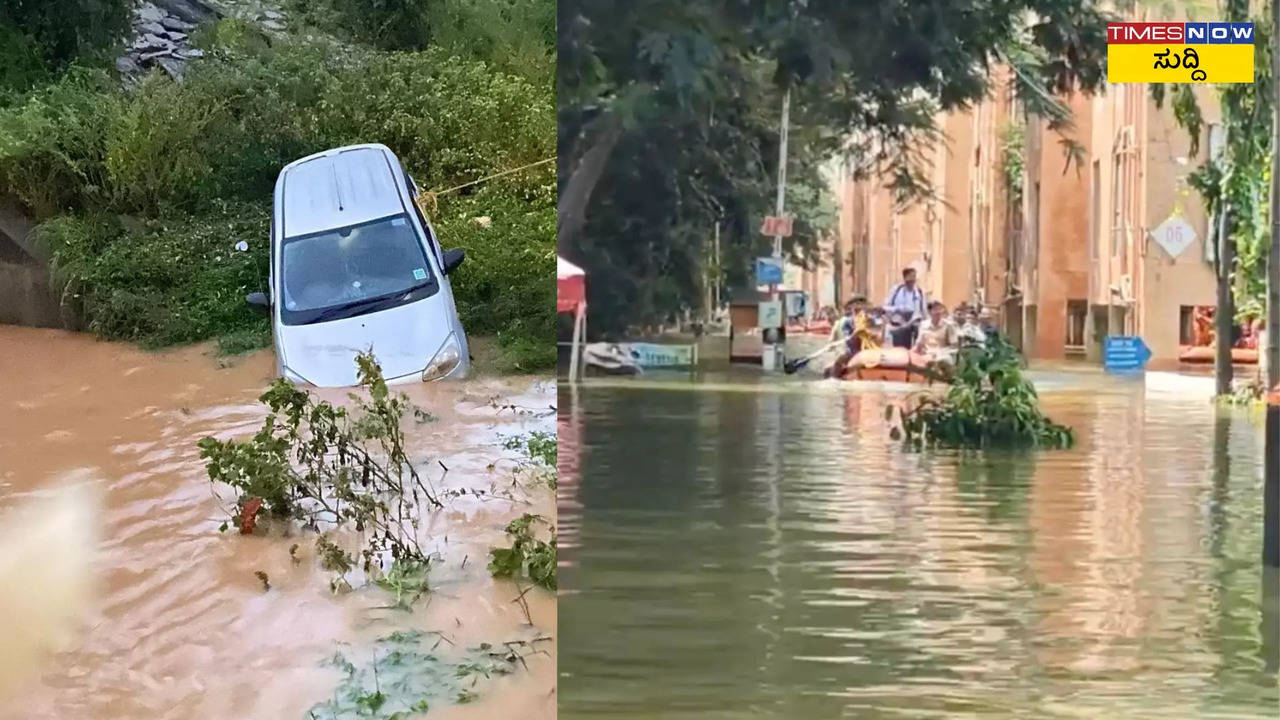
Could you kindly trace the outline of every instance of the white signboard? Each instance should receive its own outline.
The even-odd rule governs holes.
[[[759,302],[758,309],[758,320],[757,327],[762,329],[783,327],[783,308],[782,301],[778,300]]]
[[[802,292],[791,292],[786,294],[786,313],[788,318],[802,317],[806,314],[807,298],[807,294]]]
[[[673,367],[691,367],[697,364],[697,350],[696,345],[664,345],[645,343],[626,343],[625,348],[641,367],[650,368]]]
[[[1172,215],[1163,222],[1151,232],[1153,238],[1172,258],[1176,258],[1184,252],[1196,239],[1196,233],[1193,227],[1179,215]]]

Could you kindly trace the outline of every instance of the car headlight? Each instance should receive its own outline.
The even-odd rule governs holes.
[[[447,376],[457,368],[461,360],[461,349],[455,335],[451,333],[426,367],[422,374],[422,381],[427,382],[438,380]]]

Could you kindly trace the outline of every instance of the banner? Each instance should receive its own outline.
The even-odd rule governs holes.
[[[640,366],[646,368],[679,367],[691,367],[697,364],[697,345],[664,345],[644,343],[627,343],[622,346]]]

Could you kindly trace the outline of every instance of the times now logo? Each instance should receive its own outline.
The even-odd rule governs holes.
[[[1232,23],[1228,22],[1127,22],[1123,23],[1108,23],[1107,40],[1109,44],[1254,44],[1253,22]]]

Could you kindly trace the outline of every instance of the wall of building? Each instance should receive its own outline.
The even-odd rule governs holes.
[[[1061,358],[1066,356],[1069,300],[1085,300],[1088,295],[1088,224],[1089,170],[1073,162],[1069,164],[1058,131],[1049,131],[1044,120],[1034,119],[1028,123],[1027,135],[1038,135],[1039,141],[1028,144],[1037,155],[1028,165],[1028,181],[1034,194],[1037,183],[1039,188],[1038,215],[1032,226],[1034,235],[1028,240],[1034,245],[1035,280],[1024,302],[1035,307],[1034,336],[1026,338],[1024,348],[1030,356],[1038,358]],[[1076,119],[1069,136],[1085,144],[1091,136],[1090,99],[1082,96],[1073,96],[1067,101]]]

